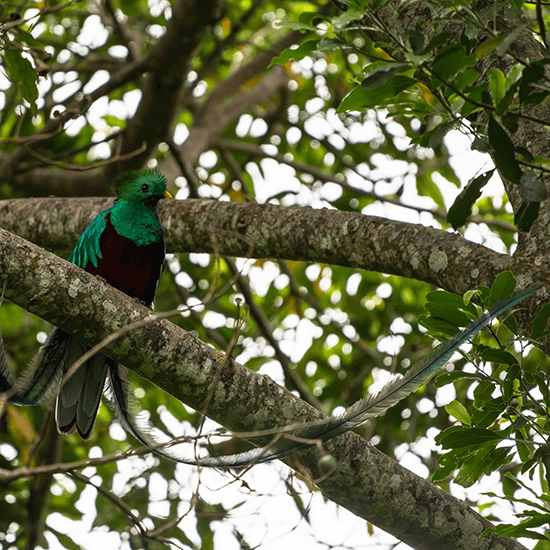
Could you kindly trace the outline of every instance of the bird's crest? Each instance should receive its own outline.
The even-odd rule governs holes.
[[[163,195],[166,190],[166,180],[164,176],[156,171],[147,170],[143,171],[138,170],[125,172],[120,175],[113,181],[113,185],[117,200],[126,200],[131,197],[134,186],[137,190],[144,184],[150,184],[155,190],[155,194]]]

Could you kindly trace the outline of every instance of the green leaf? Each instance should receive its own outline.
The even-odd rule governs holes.
[[[493,169],[470,180],[462,192],[458,196],[449,210],[447,216],[447,220],[455,230],[464,225],[471,214],[473,206],[480,196],[483,188],[491,178],[494,173]]]
[[[431,478],[433,482],[443,481],[453,473],[471,454],[470,452],[464,449],[454,449],[440,456],[438,462],[438,468]]]
[[[415,55],[421,55],[424,48],[424,41],[423,22],[417,21],[415,23],[410,25],[407,33],[412,50]]]
[[[521,79],[524,67],[523,65],[517,64],[510,71],[506,77],[504,89],[504,94],[496,106],[496,114],[500,116],[504,115],[515,96],[520,85],[520,79]]]
[[[543,81],[545,73],[545,66],[537,63],[533,63],[529,66],[524,68],[521,79],[519,83],[519,97],[522,104],[538,104],[543,102],[549,94],[549,90],[541,85]]]
[[[104,115],[102,118],[105,120],[108,125],[112,127],[117,127],[115,126],[121,127],[121,128],[125,126],[126,122],[117,117],[116,117],[112,115]]]
[[[465,305],[462,297],[443,291],[436,291],[427,294],[425,307],[432,317],[438,317],[447,321],[455,327],[462,327],[469,323],[470,317],[466,315],[465,311],[469,312],[473,317],[477,314],[477,310],[472,303]]]
[[[491,288],[491,293],[487,304],[490,308],[500,300],[514,292],[517,284],[515,279],[511,271],[504,271],[497,276]]]
[[[490,118],[488,126],[488,138],[493,150],[492,156],[496,166],[503,177],[513,183],[520,183],[521,171],[518,163],[515,157],[515,149],[511,140],[506,132],[494,118]]]
[[[395,75],[383,85],[373,90],[365,90],[362,86],[358,86],[351,91],[342,101],[337,110],[337,113],[356,110],[361,111],[371,108],[387,106],[398,102],[396,96],[408,88],[416,84],[418,80],[402,75]]]
[[[350,44],[339,38],[332,38],[325,36],[318,42],[317,49],[318,51],[327,52],[333,52],[337,51],[341,52],[347,49],[351,49],[352,47]]]
[[[477,295],[477,296],[481,296],[482,294],[480,290],[479,289],[477,290],[470,290],[464,293],[463,298],[464,305],[468,306],[472,300],[473,297]]]
[[[433,172],[429,172],[422,177],[417,177],[417,190],[419,195],[426,196],[430,197],[439,207],[444,208],[444,200],[439,185],[437,185],[433,178]]]
[[[443,431],[435,438],[436,442],[445,449],[473,449],[491,441],[499,441],[503,438],[497,433],[490,430],[479,428],[473,428],[461,426],[454,426]]]
[[[458,44],[454,44],[442,48],[435,57],[432,63],[432,71],[435,76],[443,80],[448,80],[464,69],[474,66],[477,61],[475,56],[467,56],[464,46]]]
[[[483,445],[476,453],[464,462],[462,464],[454,481],[464,487],[469,487],[479,480],[482,475],[483,475],[487,459],[490,454],[494,449],[498,441],[493,441]]]
[[[133,0],[119,0],[121,9],[124,13],[124,14],[128,16],[132,16],[140,14],[140,3]]]
[[[489,39],[483,42],[476,50],[475,54],[477,59],[480,60],[494,51],[495,48],[500,45],[504,38],[503,36],[498,36]]]
[[[481,409],[485,405],[492,401],[492,395],[495,389],[494,382],[490,380],[484,380],[475,388],[474,393],[474,405],[477,409]]]
[[[316,26],[312,22],[314,18],[321,17],[315,12],[308,12],[300,14],[299,22],[289,20],[288,18],[284,18],[281,20],[276,22],[275,27],[278,28],[287,28],[292,30],[305,31],[309,31],[314,32],[318,30]]]
[[[504,380],[502,384],[502,389],[504,396],[505,401],[508,403],[512,397],[513,394],[519,384],[518,379],[521,373],[519,365],[511,365]]]
[[[505,85],[506,79],[504,74],[501,70],[497,69],[491,69],[487,72],[490,74],[489,83],[490,81],[490,88],[493,96],[494,104],[497,105],[501,101],[504,96],[505,90]]]
[[[471,425],[471,418],[463,404],[455,400],[444,407],[447,413],[461,422],[466,425]]]
[[[548,513],[548,509],[544,505],[543,503],[538,503],[528,499],[524,498],[518,498],[511,496],[505,498],[511,502],[524,504],[525,506],[537,508],[539,510],[544,513]],[[503,478],[513,482],[517,486],[522,486],[530,492],[533,492],[530,488],[513,474],[510,472],[506,472]],[[503,498],[491,492],[487,492],[486,495],[495,498]],[[544,501],[545,495],[541,495],[541,499]]]
[[[516,213],[514,217],[514,221],[517,227],[521,231],[528,232],[538,217],[540,206],[540,202],[535,202],[523,201]]]
[[[531,338],[536,339],[540,338],[543,335],[547,328],[550,317],[550,302],[541,307],[538,312],[533,322],[531,334]]]
[[[382,86],[398,73],[406,69],[410,69],[410,65],[402,63],[391,63],[377,62],[372,64],[377,66],[374,69],[370,71],[361,83],[361,86],[366,90],[372,90],[381,86]]]
[[[469,86],[477,82],[481,75],[475,68],[469,68],[462,72],[454,79],[452,83],[454,88],[462,91]]]
[[[419,316],[418,323],[422,326],[428,331],[430,335],[438,337],[437,336],[441,335],[448,338],[452,337],[457,331],[457,325],[456,325],[445,320],[437,317]]]
[[[438,388],[453,382],[460,379],[466,378],[475,379],[479,379],[480,375],[476,373],[468,373],[458,370],[448,373],[445,372],[441,374],[435,379],[434,386]]]
[[[485,361],[492,362],[497,364],[516,365],[518,364],[516,357],[510,353],[502,349],[498,349],[492,348],[485,346],[480,345],[478,348],[481,358]]]
[[[36,84],[37,74],[29,60],[23,57],[21,51],[17,49],[4,49],[5,67],[8,75],[17,86],[21,96],[30,104],[32,112],[36,112],[36,101],[38,97],[38,90]]]
[[[519,456],[522,463],[524,463],[532,457],[532,450],[528,445],[521,441],[516,441],[516,444]]]
[[[500,536],[513,537],[513,538],[522,537],[545,540],[550,540],[544,535],[529,529],[531,527],[539,527],[550,523],[550,514],[546,513],[546,514],[535,513],[532,517],[527,520],[521,521],[518,525],[506,524],[501,524],[497,525],[494,531]]]
[[[299,61],[312,54],[317,48],[318,43],[320,39],[314,39],[302,42],[298,47],[294,49],[288,48],[283,51],[280,55],[272,60],[269,66],[270,67],[276,64],[284,64],[292,60]]]
[[[18,37],[19,41],[23,42],[30,47],[41,48],[45,45],[36,40],[30,33],[24,30],[19,27],[15,27],[9,32],[15,32]]]
[[[422,53],[426,54],[441,46],[445,45],[451,36],[450,32],[443,32],[434,36],[430,42],[426,47]]]
[[[471,425],[474,427],[483,428],[487,428],[493,424],[498,418],[501,414],[501,410],[491,410],[484,409],[475,411],[471,418]]]
[[[350,6],[345,12],[331,20],[333,25],[334,25],[335,29],[342,29],[348,25],[352,22],[357,20],[361,20],[365,15],[365,9],[360,7],[352,7]]]
[[[548,384],[548,380],[546,376],[542,376],[542,375],[535,372],[534,377],[543,397],[545,403],[547,403],[550,397],[550,388]]]
[[[518,228],[523,231],[529,231],[532,225],[537,219],[541,202],[547,198],[547,192],[543,181],[539,174],[535,175],[531,173],[524,173],[521,178],[522,203],[515,215],[515,222]]]

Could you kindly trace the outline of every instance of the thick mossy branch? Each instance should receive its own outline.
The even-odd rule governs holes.
[[[255,430],[318,418],[320,413],[268,378],[230,361],[224,367],[224,355],[167,320],[148,324],[125,335],[108,346],[105,352],[187,404],[200,410],[215,381],[215,385],[207,415],[233,430]],[[446,548],[476,550],[496,548],[519,549],[525,548],[514,540],[495,536],[479,537],[490,523],[463,503],[400,466],[355,434],[347,433],[325,444],[338,461],[338,470],[319,485],[326,496],[417,549]],[[71,264],[0,228],[0,283],[8,279],[6,295],[8,299],[92,344],[133,321],[152,315],[150,310]],[[317,456],[313,450],[302,457],[306,468],[314,479],[318,477]]]
[[[268,258],[319,262],[414,278],[460,294],[480,284],[490,286],[499,272],[512,270],[520,286],[528,286],[546,279],[549,274],[542,268],[464,239],[461,235],[423,226],[349,212],[301,207],[282,208],[278,206],[205,200],[161,201],[159,216],[165,230],[169,252],[205,252],[237,257]],[[0,226],[48,249],[67,255],[84,230],[99,212],[111,205],[110,199],[97,198],[81,199],[48,198],[0,201]]]

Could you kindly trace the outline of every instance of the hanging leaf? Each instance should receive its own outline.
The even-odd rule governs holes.
[[[464,69],[474,66],[477,61],[476,57],[467,55],[464,46],[455,44],[442,48],[436,56],[432,64],[432,71],[435,76],[443,80],[448,80]]]
[[[531,338],[536,339],[540,338],[545,332],[547,328],[550,317],[550,304],[546,304],[540,308],[536,316],[532,326]]]
[[[496,105],[501,101],[504,95],[505,91],[505,81],[506,81],[504,73],[498,69],[489,69],[490,78],[489,79],[491,92],[492,92],[494,103]]]
[[[383,85],[371,90],[365,90],[362,86],[358,86],[351,91],[342,101],[337,110],[338,113],[355,110],[359,111],[371,108],[387,106],[398,102],[397,95],[413,85],[417,84],[417,80],[403,75],[396,75],[391,78]]]
[[[475,53],[477,59],[479,60],[483,59],[486,55],[490,54],[496,47],[500,45],[504,38],[503,36],[498,36],[487,40],[480,44]]]
[[[425,307],[432,317],[443,319],[452,325],[455,329],[467,325],[471,319],[465,312],[466,311],[475,316],[477,312],[475,306],[472,304],[465,305],[462,297],[443,291],[436,291],[427,294]]]
[[[424,47],[424,34],[422,29],[423,25],[421,22],[417,21],[409,27],[408,32],[409,38],[409,42],[413,51],[414,55],[420,55]]]
[[[466,425],[471,425],[471,418],[463,404],[455,400],[445,406],[445,409],[448,414],[461,422]]]
[[[474,205],[481,195],[482,189],[492,177],[495,170],[493,169],[470,180],[462,192],[458,196],[448,212],[447,216],[447,220],[455,230],[464,225],[471,214]]]
[[[519,230],[525,231],[529,231],[532,225],[537,219],[541,202],[547,198],[547,191],[540,175],[535,175],[528,173],[521,176],[522,203],[515,215],[515,223]]]
[[[519,183],[522,173],[515,157],[515,149],[513,143],[507,133],[494,118],[490,118],[488,126],[488,138],[493,150],[492,156],[496,166],[499,171],[504,178],[512,183]]]
[[[21,95],[30,105],[33,112],[36,112],[36,101],[38,97],[38,91],[36,83],[37,74],[29,60],[24,57],[19,49],[4,49],[5,68],[8,75],[16,85]]]
[[[502,439],[498,432],[494,432],[490,430],[479,428],[473,428],[461,426],[455,426],[440,433],[435,439],[436,443],[440,445],[445,449],[469,448],[474,449],[488,442]]]
[[[471,418],[471,424],[476,427],[481,428],[487,428],[493,424],[498,418],[502,412],[501,410],[494,410],[482,409],[475,412],[474,413]]]
[[[388,82],[393,76],[411,67],[407,64],[401,63],[384,63],[376,62],[376,68],[367,75],[361,83],[362,88],[366,90],[372,90],[382,86]]]
[[[491,288],[491,291],[487,306],[490,307],[506,296],[512,294],[516,287],[516,281],[511,271],[504,271],[497,276]]]
[[[288,48],[283,51],[279,56],[274,58],[270,63],[269,67],[276,64],[284,64],[292,60],[299,61],[312,54],[316,50],[319,40],[320,39],[314,39],[302,42],[298,47],[294,49]]]
[[[542,85],[545,77],[545,67],[544,63],[538,63],[534,62],[529,66],[524,68],[520,82],[519,89],[519,97],[522,104],[540,104],[547,98],[550,93],[550,89],[548,89]]]

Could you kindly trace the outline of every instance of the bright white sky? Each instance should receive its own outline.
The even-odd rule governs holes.
[[[366,522],[331,502],[325,502],[319,491],[312,492],[303,481],[294,480],[294,486],[301,494],[305,506],[309,507],[311,524],[301,518],[297,508],[287,493],[285,482],[290,470],[281,463],[256,466],[243,477],[253,493],[232,480],[231,475],[205,469],[200,473],[201,497],[210,504],[221,503],[227,508],[245,502],[230,515],[240,532],[245,533],[249,544],[262,550],[325,550],[328,544],[333,550],[379,548],[410,548],[376,528],[370,535]],[[262,202],[280,191],[293,190],[299,193],[283,202],[322,207],[341,192],[337,184],[325,184],[314,190],[302,186],[293,169],[267,159],[262,161],[267,181],[252,162],[247,168],[253,177],[258,200]],[[71,536],[75,542],[90,550],[102,549],[129,548],[128,543],[120,540],[119,534],[91,528],[101,498],[93,488],[86,486],[78,503],[78,509],[85,513],[83,521],[74,521],[56,513],[49,515],[47,525]],[[169,490],[176,490],[181,501],[179,511],[184,514],[198,481],[196,468],[179,465],[175,482],[153,473],[150,485],[151,502],[149,514],[165,518],[169,510],[166,498]],[[493,167],[489,156],[470,150],[470,139],[455,130],[445,141],[452,154],[451,163],[463,184],[479,173]],[[86,115],[96,130],[94,142],[104,138],[111,129],[102,117],[109,114],[123,120],[134,115],[141,93],[136,90],[125,94],[122,101],[102,99],[93,104]],[[417,195],[410,166],[400,161],[391,161],[381,155],[372,158],[380,178],[392,176],[394,186],[405,182],[403,202],[426,207],[435,206],[431,200]],[[427,477],[428,471],[417,455],[426,456],[435,448],[435,430],[431,430],[425,436],[410,446],[404,444],[397,452],[400,464],[423,477]],[[431,215],[387,204],[376,203],[364,209],[363,213],[440,227]],[[336,114],[326,119],[314,114],[324,105],[320,97],[308,102],[307,108],[312,115],[307,130],[322,137],[332,135],[336,146],[343,126]],[[299,360],[313,337],[305,319],[300,325],[289,318],[287,328],[294,332],[293,338],[283,340],[284,351],[294,360]],[[73,50],[97,47],[106,40],[106,31],[97,16],[90,16]],[[501,492],[497,474],[485,478],[467,491],[455,484],[451,492],[459,498],[476,497],[484,491]],[[274,263],[266,262],[263,268],[251,267],[251,282],[258,292],[280,276]],[[240,548],[227,522],[216,522],[215,547],[231,550]],[[486,227],[468,226],[465,236],[504,252],[504,247]],[[114,485],[124,494],[125,483],[142,463],[135,459],[119,463]],[[243,114],[236,130],[239,136],[264,134],[262,121]],[[55,76],[56,82],[66,84],[54,94],[55,101],[61,101],[77,90],[76,73]],[[363,141],[375,138],[378,130],[373,121],[351,127],[348,139]],[[193,513],[182,521],[181,527],[196,544],[200,544]],[[166,410],[162,417],[176,436],[191,428],[180,423]],[[76,490],[75,482],[66,476],[57,476],[52,492]],[[442,180],[441,190],[448,207],[460,191],[453,185]],[[282,371],[275,360],[263,366],[260,372],[282,381]],[[83,90],[86,94],[104,83],[108,78],[106,71],[99,71]],[[443,405],[455,398],[453,387],[446,387],[437,392],[437,406]],[[484,192],[485,196],[501,197],[501,182],[495,176]],[[400,336],[388,337],[379,344],[397,352],[400,347]],[[94,158],[106,158],[111,154],[107,144],[100,144],[91,151]],[[77,134],[86,123],[82,117],[68,124],[67,134]],[[175,132],[175,143],[181,143],[188,137],[188,129],[180,123]],[[5,104],[3,91],[10,85],[0,71],[0,109]],[[435,404],[424,398],[418,405],[421,413],[430,414]],[[375,387],[387,382],[388,372],[377,368]],[[215,153],[209,152],[200,157],[204,168],[215,163]],[[295,66],[297,71],[310,71],[314,61],[306,59]],[[102,483],[94,467],[82,472],[96,483]],[[126,435],[115,423],[111,429],[112,438],[125,439]],[[387,298],[391,293],[391,285],[385,284],[379,288],[379,299]],[[393,134],[403,136],[403,147],[407,145],[403,129],[394,123]],[[351,174],[349,181],[352,185],[366,185],[365,180]],[[63,548],[51,534],[48,538],[52,550]],[[52,85],[49,79],[41,79],[40,88],[43,93]],[[411,331],[396,319],[395,333]],[[101,456],[101,449],[94,447],[89,456]],[[120,46],[113,54],[124,58],[125,52]],[[186,189],[182,188],[176,198],[186,199]],[[201,190],[206,197],[213,191],[205,185]],[[208,420],[205,431],[216,426]],[[152,2],[153,9],[158,9],[162,2]],[[288,140],[299,139],[299,135],[287,135]],[[40,23],[32,34],[40,35]],[[389,191],[380,187],[377,192],[384,193]],[[507,520],[513,521],[511,511]],[[148,463],[158,460],[150,457]],[[199,86],[199,93],[206,92]]]

